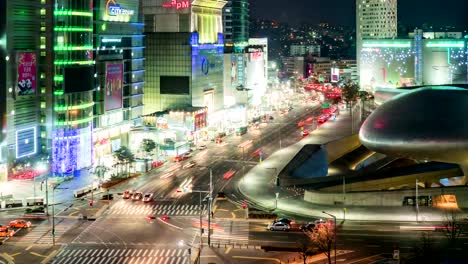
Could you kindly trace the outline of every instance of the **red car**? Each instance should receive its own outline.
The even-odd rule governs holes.
[[[179,162],[184,160],[186,158],[182,155],[179,155],[174,157],[174,162]]]
[[[302,136],[305,137],[309,135],[309,131],[307,130],[303,130],[302,132]]]
[[[223,142],[221,141],[223,141],[221,137],[217,137],[215,140],[215,143],[219,144]]]
[[[9,223],[9,227],[18,228],[27,228],[31,227],[31,222],[22,220],[14,220]]]

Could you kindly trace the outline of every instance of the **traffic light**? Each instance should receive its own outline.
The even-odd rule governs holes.
[[[90,206],[93,206],[94,202],[93,200],[90,200],[89,203]]]
[[[164,221],[167,221],[167,217],[168,218],[166,214],[164,214],[161,219]]]
[[[245,209],[247,208],[247,203],[245,202],[242,203],[242,208]]]
[[[55,228],[53,228],[52,231],[52,235],[55,236],[56,232],[55,233]]]

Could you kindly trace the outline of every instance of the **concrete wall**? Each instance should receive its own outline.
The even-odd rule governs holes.
[[[404,197],[407,196],[415,196],[415,189],[409,190],[387,191],[362,192],[356,193],[346,193],[346,199],[345,204],[351,206],[402,206]],[[432,196],[444,194],[455,194],[459,208],[468,208],[468,186],[463,186],[461,187],[433,188],[429,189],[419,189],[419,196]],[[306,191],[304,195],[304,200],[315,204],[334,205],[343,203],[343,192],[327,193],[312,191]]]

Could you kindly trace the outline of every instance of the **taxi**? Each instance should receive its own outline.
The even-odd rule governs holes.
[[[9,223],[9,227],[18,228],[30,228],[31,226],[31,222],[22,220],[14,220]]]

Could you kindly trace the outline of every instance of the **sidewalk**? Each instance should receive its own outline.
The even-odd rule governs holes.
[[[360,207],[346,206],[346,216],[343,206],[319,205],[305,202],[301,196],[295,196],[293,192],[283,187],[279,187],[275,186],[276,174],[280,172],[306,144],[317,144],[322,145],[339,139],[351,135],[351,118],[348,111],[342,111],[335,121],[330,120],[311,133],[310,136],[293,145],[276,152],[269,157],[262,163],[252,168],[239,183],[238,187],[240,192],[247,198],[260,206],[271,210],[278,214],[292,215],[310,218],[318,218],[326,216],[322,210],[334,215],[339,219],[366,221],[416,221],[416,210],[412,207]],[[433,208],[420,208],[419,221],[444,221],[444,214],[440,211]],[[329,159],[336,155],[335,151],[327,149]],[[277,208],[275,208],[276,200],[276,193],[278,193]]]

